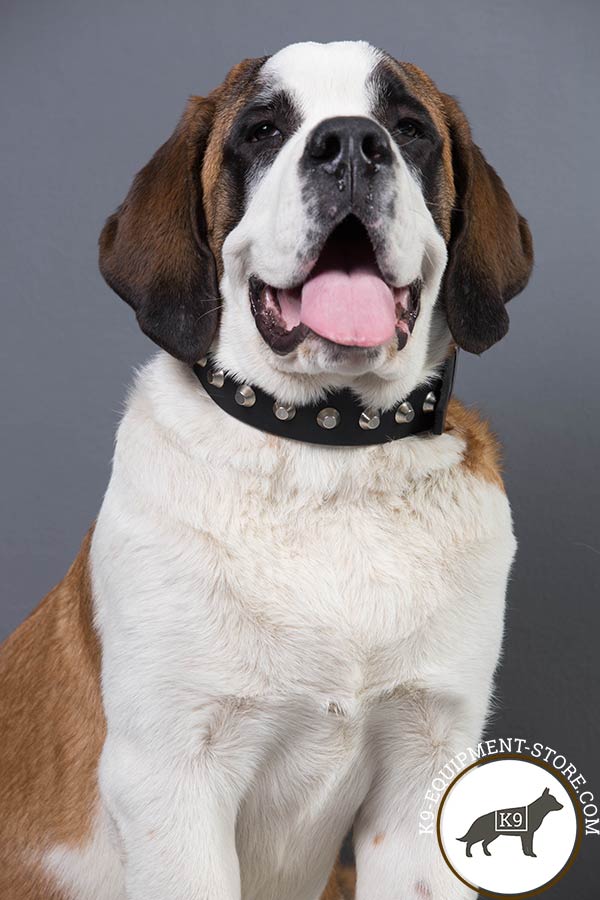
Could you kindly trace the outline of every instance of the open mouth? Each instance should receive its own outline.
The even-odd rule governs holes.
[[[258,331],[275,352],[285,354],[296,348],[311,332],[337,345],[358,348],[373,348],[386,344],[395,337],[399,350],[405,346],[418,318],[422,282],[418,279],[402,288],[391,287],[382,277],[367,230],[356,216],[348,215],[329,235],[313,268],[304,282],[294,288],[276,289],[254,276],[250,279],[250,300]]]

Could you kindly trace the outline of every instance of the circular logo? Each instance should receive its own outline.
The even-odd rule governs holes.
[[[540,893],[558,881],[571,865],[578,851],[582,835],[581,813],[572,788],[564,778],[544,763],[528,757],[496,756],[491,759],[483,759],[466,768],[449,786],[440,804],[437,825],[438,839],[445,861],[462,882],[483,895],[495,897],[528,897]]]

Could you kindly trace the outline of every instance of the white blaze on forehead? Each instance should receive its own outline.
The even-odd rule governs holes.
[[[372,101],[369,89],[369,77],[382,56],[380,51],[363,41],[324,43],[313,42],[299,43],[288,46],[277,53],[266,62],[262,71],[271,87],[288,91],[297,103],[304,119],[319,120],[327,117],[341,115],[371,115]]]

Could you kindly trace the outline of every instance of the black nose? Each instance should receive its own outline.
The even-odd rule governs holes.
[[[392,160],[392,152],[389,138],[385,130],[377,123],[369,118],[356,116],[341,116],[324,120],[317,125],[306,141],[305,160],[311,167],[316,167],[340,180],[348,174],[355,176],[376,174],[380,167],[389,165]]]

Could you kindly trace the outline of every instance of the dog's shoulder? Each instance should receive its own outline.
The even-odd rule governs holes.
[[[489,424],[479,413],[476,409],[467,407],[454,397],[450,402],[447,415],[446,432],[463,440],[464,446],[462,464],[471,474],[504,490],[502,475],[502,449],[498,439],[491,429]]]

